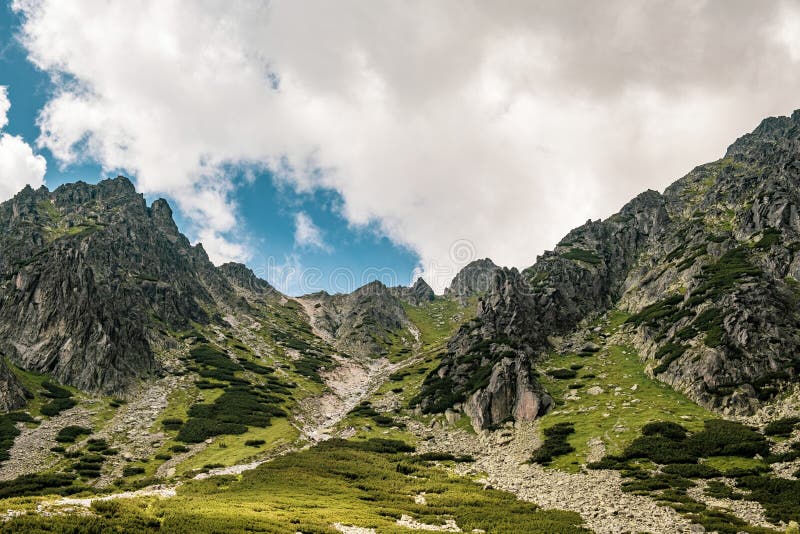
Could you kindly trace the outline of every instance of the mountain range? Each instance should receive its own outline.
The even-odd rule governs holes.
[[[788,117],[769,118],[730,146],[722,159],[697,167],[661,192],[646,190],[605,220],[586,221],[521,271],[481,259],[464,266],[441,296],[420,278],[410,287],[388,287],[376,280],[349,294],[285,296],[242,264],[213,265],[204,250],[180,233],[166,200],[147,203],[126,177],[23,191],[0,205],[0,496],[5,529],[13,531],[74,531],[86,516],[85,531],[401,532],[424,529],[506,532],[703,532],[775,532],[793,528],[800,517],[800,410],[800,110]]]

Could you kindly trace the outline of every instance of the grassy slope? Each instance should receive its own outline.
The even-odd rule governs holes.
[[[330,444],[277,460],[245,475],[240,482],[230,486],[230,490],[215,499],[210,515],[218,517],[222,513],[239,516],[236,520],[254,519],[253,507],[261,508],[256,515],[282,526],[299,520],[298,530],[327,529],[335,522],[379,529],[383,532],[405,532],[394,524],[403,513],[427,523],[442,524],[446,518],[454,518],[462,529],[469,531],[475,528],[491,529],[496,531],[561,532],[576,531],[568,525],[580,522],[574,514],[537,511],[535,506],[519,502],[511,495],[496,491],[485,491],[470,481],[448,475],[443,471],[409,463],[404,455],[383,454],[342,448]],[[187,500],[186,505],[202,509],[207,490],[215,490],[219,482],[214,480],[206,485],[194,484],[182,492],[179,500],[164,503],[173,510],[185,508],[180,501]],[[414,495],[426,492],[427,505],[414,504]],[[412,470],[411,476],[398,472],[398,466]],[[271,495],[267,502],[262,498],[265,494]]]
[[[443,470],[412,462],[407,453],[383,453],[360,450],[334,441],[311,449],[279,458],[239,477],[216,477],[203,481],[190,481],[180,488],[177,497],[163,500],[135,499],[100,507],[97,511],[109,518],[82,521],[96,521],[104,532],[116,528],[131,531],[201,532],[242,531],[278,532],[335,532],[334,523],[376,528],[382,533],[409,532],[395,523],[404,514],[422,522],[439,525],[452,518],[466,532],[477,528],[494,532],[566,533],[581,532],[579,516],[575,513],[539,510],[535,505],[518,501],[512,494],[494,490],[486,490],[466,479],[449,475]],[[15,520],[5,525],[6,531],[27,532],[45,524],[57,531],[76,520],[72,517],[34,517]],[[426,505],[415,503],[414,496],[425,492]]]
[[[645,375],[639,356],[630,346],[607,344],[598,353],[584,358],[575,354],[553,355],[539,364],[539,369],[566,368],[582,365],[574,379],[555,379],[543,373],[541,380],[559,404],[554,411],[542,418],[542,429],[563,422],[573,422],[576,432],[567,439],[577,451],[555,459],[552,467],[574,472],[585,462],[590,448],[587,443],[596,436],[603,440],[607,453],[617,454],[638,435],[642,426],[651,421],[672,421],[680,423],[690,430],[700,429],[704,420],[715,416],[664,384]],[[612,312],[603,332],[610,334],[615,333],[628,316],[620,312]],[[569,388],[576,383],[581,386],[576,392],[578,400],[564,400]],[[586,392],[594,386],[602,387],[603,393],[592,396]],[[595,340],[599,344],[603,343],[603,338],[598,335]],[[595,378],[583,378],[594,373]],[[631,389],[636,384],[637,390]]]

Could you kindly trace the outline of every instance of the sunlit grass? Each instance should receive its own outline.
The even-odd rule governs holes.
[[[210,444],[198,453],[192,456],[180,464],[177,469],[177,473],[184,473],[211,464],[228,466],[245,463],[268,451],[295,441],[299,435],[299,431],[285,418],[274,418],[271,425],[265,428],[252,427],[244,434],[219,436]],[[244,443],[250,440],[262,440],[266,443],[258,447],[248,446]]]
[[[599,352],[583,357],[573,353],[564,355],[554,354],[540,364],[540,368],[566,368],[581,366],[576,378],[558,380],[543,373],[541,380],[558,404],[554,411],[541,419],[541,427],[546,428],[559,423],[572,422],[576,431],[567,440],[576,450],[572,453],[556,458],[550,467],[574,472],[587,461],[590,439],[601,438],[608,454],[618,454],[637,436],[644,425],[653,421],[671,421],[679,423],[690,430],[701,430],[704,419],[715,418],[713,414],[664,384],[647,376],[644,372],[644,366],[633,347],[625,345],[607,345]],[[604,328],[607,334],[614,332],[625,319],[625,315],[617,312],[610,315],[610,324]],[[587,391],[598,385],[604,391],[597,395],[590,395]],[[565,400],[570,389],[574,391],[573,400]],[[603,341],[598,335],[597,341]]]

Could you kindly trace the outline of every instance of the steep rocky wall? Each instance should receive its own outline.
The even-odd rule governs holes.
[[[201,247],[193,247],[178,231],[167,202],[157,201],[149,208],[128,179],[120,178],[90,185],[79,182],[63,186],[52,192],[27,188],[0,208],[0,351],[22,368],[51,374],[58,381],[84,389],[114,394],[123,392],[133,381],[160,371],[147,340],[165,329],[180,330],[188,327],[191,321],[204,322],[211,320],[207,312],[219,298],[226,300],[233,293],[230,285],[211,263]]]
[[[800,370],[800,329],[798,279],[800,263],[800,219],[797,214],[800,200],[800,112],[788,117],[766,119],[755,131],[734,142],[722,160],[698,167],[665,190],[664,198],[672,220],[669,232],[645,254],[644,268],[630,272],[621,306],[640,315],[632,318],[640,348],[647,355],[650,372],[703,405],[723,413],[748,414],[775,397],[796,379]]]
[[[0,413],[9,411],[23,407],[26,403],[27,393],[23,386],[19,382],[2,359],[0,359]]]

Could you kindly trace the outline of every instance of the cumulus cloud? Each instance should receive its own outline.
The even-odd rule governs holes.
[[[56,74],[68,74],[40,116],[41,144],[65,163],[87,158],[134,173],[142,191],[172,195],[205,235],[214,237],[211,253],[234,243],[224,237],[238,226],[229,169],[252,166],[271,169],[279,179],[299,189],[332,188],[343,196],[342,214],[354,225],[376,223],[388,237],[420,254],[422,272],[440,290],[462,262],[450,253],[454,243],[469,243],[470,254],[508,265],[526,266],[574,225],[615,212],[625,201],[645,188],[662,188],[697,164],[720,157],[729,143],[768,115],[786,114],[798,106],[800,75],[795,3],[727,0],[696,2],[477,2],[461,1],[381,3],[360,0],[292,2],[137,2],[14,0],[14,9],[25,17],[22,40],[35,64]]]
[[[46,161],[42,156],[34,154],[32,148],[19,136],[11,135],[2,131],[8,124],[7,114],[11,106],[6,86],[0,86],[0,202],[9,199],[26,185],[30,185],[35,188],[44,184],[44,175],[46,171]]]
[[[7,115],[9,111],[11,106],[10,101],[8,97],[7,91],[7,87],[3,86],[0,86],[0,130],[6,127],[8,123],[8,119]]]
[[[329,246],[324,242],[321,230],[314,223],[310,216],[304,212],[299,212],[295,214],[295,232],[294,234],[295,246],[301,248],[312,248],[322,250],[329,250]]]

